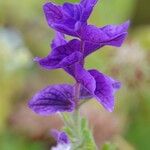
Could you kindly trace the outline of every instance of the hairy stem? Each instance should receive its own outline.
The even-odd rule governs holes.
[[[78,106],[80,94],[80,85],[81,87],[80,83],[77,82],[75,85],[75,102],[76,108],[74,109],[78,109]]]
[[[76,109],[78,109],[78,105],[79,101],[80,93],[81,84],[77,82],[75,85],[75,99]],[[80,44],[81,47],[81,51],[83,55],[84,52],[84,48],[85,44],[84,41],[81,40],[81,46]],[[84,59],[81,63],[84,67]]]
[[[79,102],[80,92],[81,84],[77,82],[75,85],[75,101],[76,107],[74,112],[73,115],[74,122],[76,123],[77,128],[80,128],[79,125],[80,120],[78,119],[80,118],[79,115],[80,115],[79,112],[79,106],[80,108]],[[81,41],[81,52],[84,53],[84,43],[85,42]],[[81,134],[78,132],[81,132],[77,129],[77,133]],[[82,63],[83,66],[84,64],[84,62],[80,62]]]
[[[74,90],[75,89],[74,93],[75,95],[74,99],[75,103],[75,109],[73,113],[69,114],[62,114],[61,116],[65,124],[65,126],[64,130],[69,134],[72,144],[72,149],[70,150],[97,150],[97,148],[92,134],[90,130],[88,125],[88,121],[82,117],[80,115],[80,111],[79,113],[80,106],[86,102],[88,101],[86,100],[81,102],[79,101],[80,97],[81,84],[78,81],[77,83],[76,81]],[[84,48],[85,44],[82,40],[81,42],[81,52],[84,53]],[[84,60],[79,63],[84,66]]]
[[[83,41],[81,41],[81,51],[84,56],[84,54],[85,42]],[[84,58],[81,63],[84,67]]]

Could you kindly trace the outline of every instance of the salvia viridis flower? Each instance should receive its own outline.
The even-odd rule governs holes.
[[[125,39],[129,25],[129,21],[119,25],[107,25],[103,27],[97,27],[93,25],[89,25],[87,21],[93,9],[97,2],[97,0],[81,0],[80,3],[71,4],[67,2],[62,5],[57,5],[51,2],[47,2],[43,7],[44,13],[48,24],[55,32],[55,36],[51,44],[51,50],[48,55],[43,58],[37,57],[33,60],[42,68],[47,70],[62,69],[71,76],[72,76],[75,81],[75,84],[62,84],[50,85],[44,88],[35,94],[29,102],[29,107],[36,113],[42,115],[50,115],[56,113],[60,113],[65,126],[64,129],[67,132],[60,132],[56,130],[53,130],[52,133],[57,142],[56,146],[51,148],[54,150],[69,150],[82,148],[92,150],[97,149],[94,139],[89,129],[88,124],[85,118],[79,116],[79,107],[89,99],[94,98],[107,110],[111,112],[114,110],[114,97],[116,92],[121,86],[120,82],[110,77],[95,69],[86,70],[85,65],[85,58],[97,50],[107,45],[111,46],[120,47]],[[66,35],[74,37],[70,40],[66,40]],[[74,112],[72,113],[62,114],[64,112]]]
[[[64,132],[60,132],[56,130],[52,130],[52,134],[54,138],[55,138],[57,142],[57,146],[52,148],[51,150],[71,150],[71,144],[67,134]]]
[[[29,107],[34,111],[39,114],[44,115],[49,115],[58,112],[69,112],[73,111],[82,100],[94,97],[99,103],[103,105],[105,109],[111,112],[114,110],[114,99],[115,93],[121,86],[120,82],[106,75],[99,71],[94,69],[88,70],[84,67],[85,62],[84,59],[89,55],[102,47],[106,45],[114,46],[118,47],[121,46],[127,34],[127,30],[129,26],[129,21],[119,25],[109,25],[102,27],[97,27],[93,25],[89,25],[87,21],[93,9],[97,2],[97,0],[81,0],[80,3],[73,4],[69,3],[65,3],[62,5],[57,5],[51,2],[46,3],[43,7],[47,22],[50,27],[55,30],[56,34],[52,42],[51,47],[51,51],[46,57],[42,58],[37,57],[33,60],[36,62],[43,68],[48,70],[57,69],[62,69],[70,75],[75,79],[76,83],[75,85],[65,84],[51,85],[43,89],[33,96],[29,103]],[[77,102],[76,98],[76,91],[77,85],[80,85],[79,93]],[[68,41],[64,38],[67,35],[75,37],[72,40]]]

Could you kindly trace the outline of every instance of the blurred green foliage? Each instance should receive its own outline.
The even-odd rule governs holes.
[[[6,132],[0,135],[0,149],[3,150],[44,150],[42,149],[46,146],[41,142],[32,141],[22,136],[15,135],[14,133]]]
[[[23,44],[24,44],[21,38],[20,34],[10,29],[6,29],[0,28],[0,48],[1,46],[0,55],[0,61],[1,59],[0,66],[0,75],[1,73],[0,82],[0,89],[1,93],[0,94],[0,116],[1,114],[0,121],[0,133],[1,131],[5,125],[5,120],[10,112],[11,112],[12,98],[17,90],[19,93],[19,89],[23,86],[24,80],[24,79],[26,76],[27,67],[28,69],[31,65],[30,61],[31,55],[29,51]]]
[[[123,21],[128,20],[132,18],[133,13],[135,5],[136,0],[124,0],[126,1],[118,0],[101,0],[96,8],[92,18],[91,18],[90,22],[99,25],[113,24],[118,23],[125,22]]]
[[[134,25],[137,26],[143,25],[148,24],[146,25],[150,24],[150,15],[149,11],[150,1],[148,0],[138,0],[138,2],[135,8],[134,16],[133,20],[134,18]]]
[[[105,143],[102,148],[102,150],[117,150],[116,146],[110,143]]]

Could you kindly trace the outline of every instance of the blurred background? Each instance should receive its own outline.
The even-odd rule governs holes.
[[[46,150],[50,149],[51,145],[56,144],[50,135],[50,129],[55,127],[59,129],[63,125],[59,117],[55,115],[47,117],[42,117],[35,114],[28,108],[27,103],[28,101],[35,92],[49,84],[66,83],[67,82],[73,83],[73,79],[61,70],[53,71],[47,71],[40,69],[33,61],[34,56],[46,56],[50,50],[49,46],[54,34],[52,30],[48,26],[44,18],[42,10],[42,6],[45,0],[0,0],[0,150]],[[150,150],[150,66],[150,10],[149,12],[150,0],[101,0],[96,7],[89,21],[89,22],[98,26],[103,26],[107,24],[117,24],[129,19],[132,21],[127,40],[121,48],[106,47],[96,52],[86,59],[86,64],[87,68],[96,68],[116,78],[122,82],[122,89],[117,93],[116,100],[115,112],[111,113],[106,112],[94,99],[82,107],[82,114],[89,118],[95,137],[97,144],[101,146],[105,142],[109,141],[115,144],[119,150]],[[66,0],[57,0],[56,3],[62,3]],[[75,0],[67,0],[71,2],[78,2]]]

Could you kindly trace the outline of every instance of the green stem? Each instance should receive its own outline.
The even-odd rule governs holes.
[[[80,94],[81,84],[77,82],[75,86],[75,102],[76,106],[73,116],[74,120],[77,124],[77,127],[79,127],[79,121],[80,123],[79,117],[80,119],[79,114],[80,116],[79,112],[79,108],[80,106],[79,102]],[[81,48],[81,52],[84,53],[85,42],[81,40],[81,46],[80,44]],[[83,66],[84,64],[84,58],[82,62],[81,62]]]
[[[75,85],[75,99],[76,109],[78,109],[78,105],[79,101],[80,93],[81,84],[77,82]],[[84,53],[85,42],[81,40],[81,46],[80,44],[81,50],[81,52]],[[84,67],[84,60],[83,58],[82,62],[80,62]]]
[[[76,81],[75,88],[75,95],[74,99],[75,103],[75,109],[73,113],[69,114],[62,114],[61,117],[63,120],[66,128],[65,128],[68,133],[70,133],[70,137],[72,144],[72,150],[97,150],[96,144],[95,144],[93,136],[89,128],[87,121],[84,121],[83,123],[83,119],[80,115],[80,111],[79,110],[81,105],[87,101],[83,101],[81,102],[79,101],[80,95],[81,84],[77,82]],[[81,52],[84,53],[84,48],[85,44],[82,40],[81,42]],[[80,61],[81,65],[85,66],[84,65],[84,59],[81,63]]]
[[[75,86],[75,104],[76,108],[74,109],[78,109],[79,98],[80,94],[80,85],[81,87],[80,83],[76,83]]]

